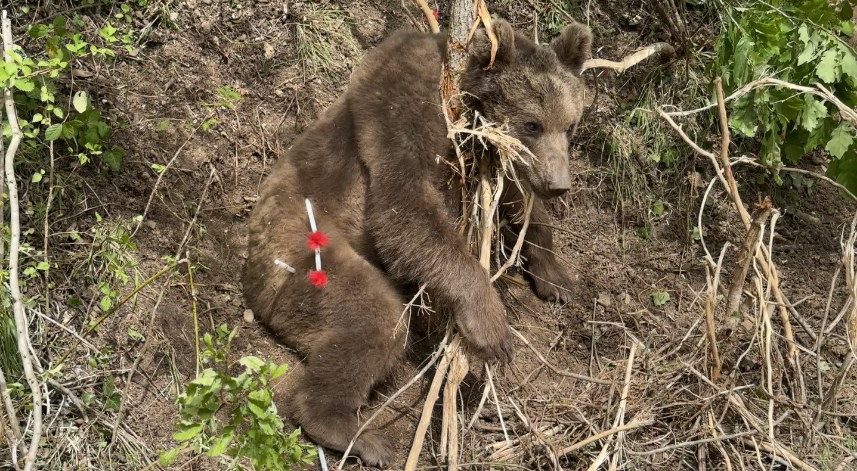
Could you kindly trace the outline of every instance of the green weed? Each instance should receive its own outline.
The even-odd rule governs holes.
[[[161,453],[160,462],[162,466],[169,466],[183,449],[192,449],[195,453],[220,458],[228,469],[243,469],[242,465],[249,462],[253,470],[271,470],[286,471],[314,463],[315,447],[299,442],[300,429],[287,434],[274,404],[270,382],[286,373],[287,365],[279,365],[251,356],[241,358],[234,364],[229,363],[229,349],[238,329],[230,330],[225,324],[216,328],[214,337],[206,332],[203,338],[205,348],[202,354],[203,362],[211,365],[191,381],[177,399],[180,410],[179,430],[172,436],[179,444],[174,448]],[[230,366],[242,366],[242,372],[234,377],[228,371]]]

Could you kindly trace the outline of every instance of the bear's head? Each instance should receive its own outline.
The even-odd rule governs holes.
[[[461,88],[467,104],[493,122],[507,125],[509,134],[521,141],[536,158],[536,162],[522,168],[525,183],[540,197],[557,197],[570,189],[569,148],[583,111],[584,85],[580,77],[584,62],[590,57],[592,34],[587,26],[577,23],[570,24],[550,45],[539,45],[515,32],[506,21],[494,20],[493,29],[498,41],[498,47],[493,65],[489,68],[491,53],[491,44],[484,29],[478,30],[471,41],[469,61],[461,80]]]

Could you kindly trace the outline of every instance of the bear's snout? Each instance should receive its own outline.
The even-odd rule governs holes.
[[[551,179],[547,182],[546,195],[551,198],[558,197],[566,193],[571,187],[571,179],[567,168],[563,169],[563,170],[555,172],[551,175]]]

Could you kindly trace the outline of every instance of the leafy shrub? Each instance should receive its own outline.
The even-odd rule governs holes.
[[[857,56],[846,40],[854,34],[853,9],[854,0],[846,0],[834,5],[826,0],[771,0],[766,2],[751,2],[725,10],[726,25],[716,44],[715,73],[723,78],[724,90],[728,94],[760,77],[772,77],[796,84],[811,87],[822,84],[845,104],[852,107],[857,103]],[[762,138],[759,153],[760,161],[775,173],[785,162],[794,164],[813,151],[824,149],[834,158],[828,170],[829,175],[842,183],[853,192],[857,192],[857,149],[852,126],[836,118],[837,108],[815,96],[780,87],[767,87],[756,89],[733,103],[729,125],[741,136]]]
[[[0,69],[0,81],[8,80],[11,86],[21,92],[16,95],[19,123],[23,135],[22,151],[35,155],[43,155],[46,142],[57,141],[63,144],[58,150],[76,156],[81,164],[85,164],[96,158],[114,170],[118,170],[125,153],[121,147],[109,147],[107,143],[113,129],[95,108],[89,95],[83,90],[64,90],[73,99],[67,100],[60,96],[58,86],[64,74],[70,73],[72,64],[81,59],[90,58],[101,61],[115,57],[121,46],[130,47],[131,33],[126,33],[123,38],[117,37],[118,29],[108,23],[98,31],[98,38],[91,42],[78,30],[82,28],[82,22],[70,21],[60,14],[50,24],[36,24],[30,27],[28,32],[30,39],[39,48],[28,53],[18,47],[10,53],[12,61]],[[5,138],[11,137],[11,130],[7,122],[3,131]]]
[[[253,470],[287,471],[305,464],[311,464],[315,457],[314,447],[299,442],[299,428],[288,435],[273,403],[270,382],[286,372],[287,366],[266,362],[254,356],[243,357],[236,363],[244,368],[237,376],[230,375],[228,357],[229,349],[238,329],[229,330],[225,324],[216,329],[214,338],[209,334],[204,335],[203,360],[213,366],[202,371],[179,396],[180,416],[178,432],[172,437],[180,443],[177,447],[162,453],[160,461],[163,466],[171,464],[182,450],[191,449],[196,453],[204,453],[210,457],[223,457],[230,469],[242,469],[242,461],[249,461]]]

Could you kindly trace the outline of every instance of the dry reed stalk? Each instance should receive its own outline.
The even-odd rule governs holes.
[[[438,398],[441,385],[449,367],[450,359],[448,353],[452,344],[458,344],[461,340],[459,336],[455,336],[446,350],[444,355],[439,363],[425,400],[422,410],[421,419],[417,426],[414,441],[410,450],[404,469],[406,471],[414,471],[416,468],[420,452],[421,451],[434,406]]]

